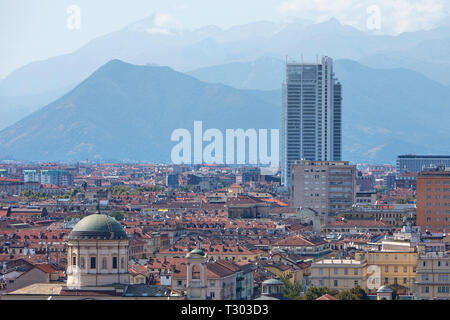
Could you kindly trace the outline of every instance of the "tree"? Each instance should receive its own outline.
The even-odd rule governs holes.
[[[113,212],[108,215],[114,218],[118,221],[120,221],[124,219],[125,215],[123,213],[119,212]]]
[[[297,299],[302,297],[302,285],[300,282],[296,281],[293,283],[286,277],[281,276],[280,279],[283,282],[284,286],[284,296],[289,299],[294,300],[298,300]]]
[[[359,286],[358,286],[351,289],[343,291],[337,294],[336,297],[340,300],[367,300],[368,298],[366,292]]]
[[[320,297],[326,294],[333,295],[331,296],[336,296],[338,293],[338,291],[324,287],[311,287],[306,291],[305,295],[305,299],[308,300],[315,300]]]

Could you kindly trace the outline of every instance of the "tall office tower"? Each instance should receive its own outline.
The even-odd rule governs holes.
[[[341,117],[342,97],[342,90],[341,85],[335,77],[333,71],[333,60],[328,57],[323,57],[321,63],[308,63],[286,62],[286,81],[283,85],[282,124],[282,185],[290,186],[291,165],[293,161],[300,160],[329,161],[341,161],[342,135]]]

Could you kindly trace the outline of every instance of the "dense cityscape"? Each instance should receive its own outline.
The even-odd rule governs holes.
[[[361,30],[333,19],[324,22],[254,23],[222,30],[212,26],[180,31],[170,16],[157,14],[99,38],[69,54],[31,63],[0,80],[0,111],[17,104],[23,107],[20,116],[8,111],[0,122],[0,302],[15,300],[169,300],[189,303],[180,315],[213,315],[214,310],[197,308],[193,301],[246,301],[248,307],[271,306],[269,301],[292,300],[416,300],[450,300],[450,154],[443,139],[448,129],[447,114],[443,111],[450,100],[448,83],[439,76],[444,67],[427,63],[420,67],[431,71],[405,70],[397,42],[420,52],[448,29],[438,28],[386,35],[370,30]],[[80,30],[80,8],[76,4],[67,8],[69,30]],[[278,10],[294,10],[300,1],[287,1]],[[360,46],[379,56],[353,56]],[[302,50],[316,53],[316,60],[304,59]],[[374,22],[378,6],[366,10]],[[413,108],[427,113],[423,118]]]
[[[344,161],[301,161],[293,165],[292,193],[280,184],[281,174],[261,175],[261,168],[247,166],[199,165],[115,164],[80,162],[73,164],[42,163],[38,164],[2,163],[1,170],[0,253],[2,299],[19,297],[25,299],[30,295],[71,297],[83,295],[92,296],[186,299],[345,299],[353,295],[361,299],[375,299],[381,295],[399,299],[448,299],[449,243],[448,230],[450,226],[448,219],[450,172],[439,166],[450,158],[430,157],[428,169],[417,172],[417,163],[424,157],[398,156],[397,167],[386,165],[352,165]],[[78,222],[97,216],[107,220],[112,236],[70,236]],[[76,279],[69,265],[77,266],[86,272]],[[325,187],[318,194],[308,194],[308,185]],[[104,232],[101,223],[93,221],[93,231]],[[195,271],[188,268],[189,263],[197,262],[203,267]],[[206,285],[200,289],[195,286],[195,278]],[[344,184],[347,188],[339,191],[330,188]],[[92,252],[92,245],[101,247]]]

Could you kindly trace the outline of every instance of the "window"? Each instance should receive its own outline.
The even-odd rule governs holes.
[[[80,268],[84,269],[85,267],[85,259],[86,258],[82,257],[80,259]]]
[[[358,275],[358,269],[356,268],[354,268],[354,275]]]
[[[403,284],[407,284],[407,278],[403,278]]]
[[[113,269],[117,269],[117,257],[113,257],[112,260],[112,267]]]
[[[348,275],[348,268],[344,268],[344,275]]]
[[[96,267],[96,259],[95,257],[91,257],[90,260],[90,267],[91,269],[95,269]]]
[[[449,275],[445,274],[445,275],[440,274],[442,275],[438,275],[438,281],[448,281],[449,279]]]
[[[125,262],[124,257],[121,257],[121,269],[124,269],[125,267]]]
[[[385,266],[385,272],[389,272],[389,270],[388,266]]]
[[[338,285],[338,280],[334,280],[334,286],[337,287]]]
[[[73,256],[72,259],[72,265],[75,266],[76,266],[76,256]]]
[[[407,271],[407,266],[404,266],[403,271],[405,274]]]
[[[338,274],[338,268],[334,268],[334,273],[335,275]]]
[[[106,257],[103,257],[102,260],[102,269],[105,269],[103,270],[107,269],[107,261]]]
[[[439,286],[438,289],[438,293],[449,293],[450,291],[450,287],[446,286]]]

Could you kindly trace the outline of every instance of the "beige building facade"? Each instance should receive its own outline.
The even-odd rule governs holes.
[[[339,291],[344,291],[359,286],[365,290],[366,290],[366,274],[365,270],[366,266],[366,262],[350,259],[324,259],[311,264],[311,275],[310,277],[311,285],[315,287],[325,287]]]
[[[293,162],[291,170],[291,206],[298,208],[310,208],[317,212],[323,224],[327,222],[327,217],[352,208],[352,206],[355,202],[356,166],[350,165],[348,161],[311,161],[304,160]]]
[[[420,253],[418,258],[415,294],[416,299],[421,300],[450,300],[450,254],[447,252],[427,252],[425,253]]]

